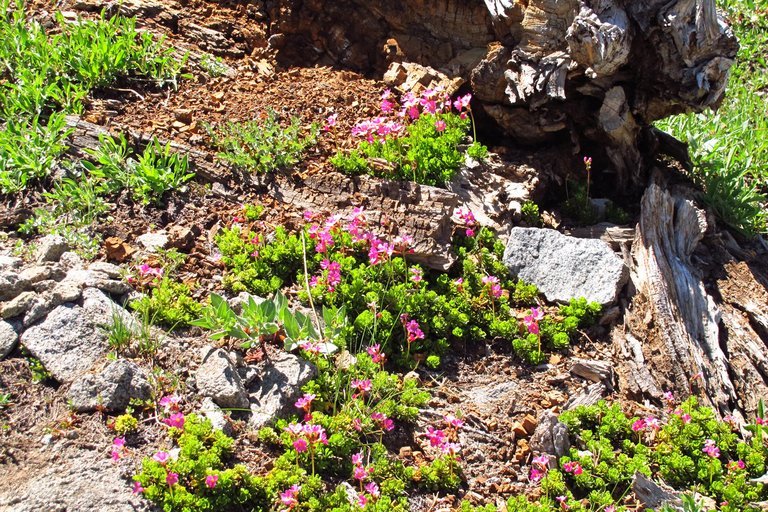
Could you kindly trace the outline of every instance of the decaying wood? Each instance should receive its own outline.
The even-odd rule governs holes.
[[[681,396],[698,395],[724,415],[735,411],[754,412],[759,397],[767,391],[768,363],[765,347],[768,336],[764,326],[768,324],[768,294],[765,283],[759,283],[745,264],[726,264],[724,278],[718,281],[714,291],[711,283],[705,284],[701,270],[692,257],[707,228],[705,214],[686,193],[668,191],[658,176],[647,190],[641,205],[641,217],[632,251],[633,263],[631,278],[637,292],[629,309],[626,327],[617,328],[613,336],[617,352],[625,357],[619,372],[622,377],[622,387],[639,397],[660,399],[660,393],[669,390]]]
[[[595,159],[595,172],[605,171],[604,179],[613,179],[620,189],[645,186],[648,166],[638,150],[641,140],[653,139],[652,121],[683,111],[699,111],[719,104],[739,44],[717,13],[714,0],[651,0],[633,3],[616,0],[464,0],[405,0],[394,2],[379,0],[349,0],[334,2],[279,0],[271,10],[272,28],[292,43],[283,45],[283,57],[306,64],[306,55],[314,53],[320,63],[341,65],[381,75],[394,60],[400,67],[411,61],[445,73],[448,84],[469,81],[480,106],[506,133],[521,142],[538,144],[571,137],[574,153],[588,151]],[[399,78],[398,84],[421,84],[416,72]]]
[[[389,231],[380,235],[408,234],[414,238],[414,251],[409,258],[431,268],[446,270],[454,263],[455,256],[450,248],[454,225],[450,217],[461,203],[459,195],[443,189],[406,182],[383,180],[367,176],[352,177],[336,173],[323,173],[322,176],[310,175],[299,185],[286,176],[278,176],[273,180],[263,180],[258,184],[260,189],[270,196],[301,211],[305,210],[335,212],[346,212],[357,206],[365,207],[370,221]],[[234,171],[225,165],[211,161],[208,154],[177,143],[171,143],[172,150],[188,156],[191,170],[204,179],[210,181],[227,181]],[[100,137],[111,133],[104,127],[80,120],[77,116],[69,116],[66,122],[73,131],[69,142],[71,151],[82,157],[85,149],[97,149]],[[153,137],[142,133],[130,131],[127,135],[134,146],[146,145]]]

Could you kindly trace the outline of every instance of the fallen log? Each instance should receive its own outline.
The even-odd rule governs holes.
[[[631,280],[636,291],[625,317],[625,324],[613,332],[614,347],[623,360],[619,367],[621,387],[637,398],[661,400],[661,392],[672,391],[678,396],[696,395],[724,415],[735,412],[755,413],[758,398],[768,393],[768,328],[768,294],[762,268],[751,270],[748,264],[736,262],[711,240],[699,256],[693,256],[708,229],[706,215],[696,204],[688,190],[669,187],[657,172],[641,203],[641,216],[632,250]],[[702,270],[706,259],[707,274]]]

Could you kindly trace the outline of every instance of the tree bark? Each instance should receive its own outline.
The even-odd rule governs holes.
[[[762,269],[737,262],[714,239],[701,243],[708,226],[704,212],[697,207],[688,190],[669,188],[657,174],[643,197],[641,216],[632,250],[633,260],[631,279],[636,292],[625,319],[625,325],[613,331],[614,344],[620,359],[621,388],[638,398],[661,400],[662,391],[672,391],[678,396],[698,395],[724,415],[742,412],[754,414],[759,396],[768,396],[768,357],[765,350],[768,339],[768,284]]]

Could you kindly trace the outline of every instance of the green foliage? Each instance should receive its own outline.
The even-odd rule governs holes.
[[[541,225],[540,211],[538,206],[535,202],[531,201],[526,201],[522,204],[521,213],[522,219],[527,225],[532,227],[536,227]]]
[[[168,511],[229,511],[249,509],[266,510],[272,504],[267,499],[267,491],[262,479],[254,476],[242,465],[227,466],[227,458],[231,455],[233,440],[218,430],[213,430],[209,421],[192,414],[187,416],[182,429],[171,429],[171,433],[176,439],[180,450],[177,458],[170,460],[164,464],[148,457],[142,461],[142,471],[133,478],[143,487],[143,496]],[[166,479],[170,473],[178,474],[178,483],[169,486]],[[206,485],[206,478],[211,475],[217,477],[216,485],[212,488]]]
[[[109,348],[117,352],[122,352],[128,349],[134,337],[134,334],[129,324],[123,316],[117,311],[113,311],[112,315],[111,322],[107,327],[107,339]]]
[[[29,120],[10,118],[0,130],[0,193],[5,194],[17,193],[25,189],[31,181],[47,177],[60,156],[66,149],[65,140],[71,131],[65,129],[66,123],[63,115],[56,114],[50,116],[46,123],[36,116]]]
[[[199,67],[212,78],[215,78],[223,75],[227,72],[228,68],[227,66],[221,58],[207,53],[204,53],[201,57],[199,63]]]
[[[83,100],[91,89],[107,86],[121,77],[146,76],[159,83],[174,82],[183,64],[172,57],[172,49],[162,49],[163,39],[157,40],[148,32],[138,33],[135,20],[117,16],[94,21],[80,20],[76,23],[67,23],[59,13],[56,19],[59,31],[52,35],[46,34],[44,28],[35,20],[27,19],[22,4],[15,9],[10,8],[10,0],[0,2],[0,39],[6,43],[0,49],[0,65],[12,79],[4,83],[5,91],[0,104],[0,117],[7,120],[21,117],[26,120],[50,113],[51,109],[62,109],[68,112],[80,113]]]
[[[245,172],[263,174],[287,168],[299,162],[304,151],[315,143],[319,130],[316,124],[311,125],[306,134],[298,117],[292,117],[288,126],[282,126],[276,113],[271,109],[262,119],[240,123],[229,122],[219,127],[206,126],[212,145],[219,149],[218,157]]]
[[[450,181],[463,162],[463,155],[457,147],[466,136],[470,126],[470,119],[461,119],[459,115],[454,113],[423,114],[406,128],[406,134],[402,137],[389,136],[371,142],[365,141],[361,142],[356,150],[345,154],[337,154],[331,161],[339,170],[353,175],[371,171],[370,159],[381,159],[390,164],[384,176],[399,179],[408,179],[419,183],[431,185],[442,185]],[[437,130],[435,125],[437,121],[445,122],[445,129],[441,132]],[[481,153],[481,149],[474,149],[475,154]],[[380,174],[375,171],[371,174]]]
[[[170,149],[170,142],[163,146],[154,138],[135,159],[125,136],[121,134],[118,139],[107,136],[100,136],[100,146],[95,150],[86,150],[95,162],[82,162],[92,179],[98,180],[104,193],[115,193],[123,189],[129,189],[134,200],[147,204],[151,202],[159,203],[166,191],[181,188],[195,174],[188,172],[188,160],[186,156],[181,157]]]
[[[153,323],[160,324],[170,328],[189,325],[199,316],[202,306],[191,297],[190,287],[186,284],[175,280],[166,273],[162,278],[154,282],[147,294],[140,298],[130,303],[130,307],[137,312],[144,318],[151,319]]]
[[[483,160],[487,158],[489,153],[487,147],[477,142],[473,142],[466,150],[467,155],[476,160]]]
[[[654,478],[660,478],[677,489],[706,494],[720,504],[719,510],[731,512],[756,509],[749,504],[764,500],[767,494],[763,485],[749,480],[765,473],[768,449],[762,436],[746,441],[740,439],[732,423],[717,420],[713,409],[697,405],[696,398],[691,398],[679,408],[670,412],[667,420],[663,422],[654,418],[629,418],[616,403],[612,407],[602,401],[594,406],[581,407],[562,413],[559,419],[568,426],[572,436],[573,446],[569,455],[560,460],[560,470],[574,494],[591,498],[598,493],[611,493],[616,500],[629,489],[634,473],[638,471]],[[584,471],[579,474],[569,474],[566,464],[577,462]],[[711,444],[717,451],[709,452],[706,448]]]
[[[133,415],[129,414],[124,414],[115,418],[114,427],[115,432],[120,435],[125,435],[129,433],[134,432],[138,429],[139,424],[137,419]]]

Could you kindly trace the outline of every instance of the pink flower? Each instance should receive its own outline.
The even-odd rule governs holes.
[[[364,508],[367,504],[368,500],[366,496],[362,494],[361,494],[359,495],[358,496],[358,505],[362,508]]]
[[[293,485],[285,491],[279,494],[282,503],[290,509],[292,509],[298,505],[297,496],[301,488],[297,485]]]
[[[462,427],[464,424],[464,420],[461,419],[451,414],[447,414],[449,415],[444,416],[444,419],[448,425],[452,427],[457,429]]]
[[[171,427],[181,429],[183,428],[185,422],[185,418],[183,413],[175,413],[169,417],[162,420],[165,424]]]
[[[717,459],[720,455],[720,449],[716,446],[715,441],[711,439],[707,439],[704,444],[703,452],[709,456]]]
[[[315,356],[319,355],[321,352],[321,348],[318,344],[313,342],[308,341],[301,344],[299,347],[310,355]]]
[[[385,113],[389,113],[393,111],[394,109],[395,104],[391,101],[385,98],[381,100],[381,102],[380,107],[382,112]]]
[[[541,480],[546,472],[540,470],[536,468],[532,468],[530,474],[529,479],[533,482],[537,482]]]
[[[338,114],[334,113],[327,118],[326,121],[325,125],[323,127],[323,131],[330,131],[332,127],[334,127],[337,123]]]
[[[152,458],[157,462],[161,464],[166,464],[170,457],[169,453],[162,451],[158,451],[160,452],[155,453]]]
[[[453,456],[457,455],[461,450],[461,445],[457,443],[445,442],[440,447],[441,452],[448,455]]]
[[[490,289],[490,293],[492,297],[497,298],[501,297],[502,291],[498,278],[494,276],[484,276],[482,279],[482,283]]]
[[[318,425],[306,424],[303,428],[303,434],[310,445],[314,445],[318,443],[322,444],[327,445],[328,443],[327,435],[325,430],[322,426]]]
[[[733,461],[729,462],[727,466],[729,470],[730,471],[741,470],[745,469],[746,466],[744,461],[743,460],[739,460],[737,461]]]
[[[546,471],[548,468],[550,461],[550,459],[548,455],[540,455],[540,456],[533,458],[533,460],[532,461],[534,465],[538,465]]]
[[[295,404],[295,408],[296,407],[300,409],[307,410],[311,408],[311,403],[317,396],[313,394],[306,394],[299,398]]]
[[[633,431],[637,432],[642,430],[645,429],[646,424],[644,419],[638,419],[633,423],[631,427]]]
[[[377,498],[379,497],[380,493],[379,486],[374,482],[369,482],[369,483],[365,485],[365,489],[372,497]]]
[[[412,267],[408,270],[411,274],[410,280],[415,283],[418,283],[422,281],[423,277],[423,273],[421,269],[417,267]]]
[[[465,235],[469,238],[470,238],[474,237],[475,233],[475,230],[471,228],[467,228],[465,231]]]
[[[293,446],[296,451],[300,453],[302,453],[306,451],[308,447],[308,444],[306,440],[302,438],[298,438],[300,439],[296,439],[293,443]]]
[[[544,314],[540,307],[532,307],[531,310],[531,315],[534,320],[538,322],[544,318]]]
[[[616,512],[616,508],[615,505],[611,504],[605,508],[605,512]]]
[[[436,429],[430,426],[427,431],[426,435],[430,442],[430,446],[436,447],[442,445],[446,440],[444,432],[442,430]]]
[[[356,389],[362,393],[369,393],[372,389],[372,383],[370,379],[363,380],[352,380],[351,385],[352,388]]]
[[[308,222],[315,218],[316,214],[313,212],[309,210],[305,210],[307,211],[304,211],[303,216],[304,221]]]
[[[166,477],[166,482],[169,487],[171,487],[177,483],[178,483],[179,479],[179,475],[178,474],[173,472],[169,472]]]
[[[116,450],[113,449],[111,452],[111,458],[113,461],[117,461],[121,458],[121,454],[120,451]]]
[[[362,464],[363,458],[362,452],[358,452],[358,453],[352,455],[351,460],[352,464],[356,466]]]
[[[409,235],[398,235],[393,241],[395,248],[398,252],[405,252],[413,245],[414,241],[413,237]]]
[[[588,169],[591,168],[592,162],[592,158],[587,156],[586,156],[582,158],[585,165]]]
[[[568,510],[571,508],[570,507],[567,503],[567,497],[565,496],[557,496],[556,499],[560,504],[561,511],[562,510]]]
[[[579,475],[583,473],[583,469],[580,463],[575,461],[571,461],[563,464],[563,470],[567,473],[571,473],[574,475]]]
[[[152,276],[157,278],[162,277],[163,271],[161,268],[152,267],[147,264],[143,264],[139,266],[139,272],[141,276]]]
[[[163,407],[166,412],[173,411],[177,411],[179,408],[179,404],[181,400],[180,396],[174,394],[164,396],[159,400],[158,404]]]
[[[125,438],[123,437],[117,437],[113,439],[113,446],[117,448],[123,448],[125,445]]]
[[[361,465],[358,465],[354,467],[353,474],[353,478],[357,480],[362,481],[366,479],[368,474],[365,468]]]
[[[211,474],[206,476],[205,483],[208,488],[211,489],[215,488],[218,482],[219,476],[214,474]]]
[[[454,102],[454,106],[458,112],[469,107],[470,103],[472,97],[470,93],[469,93],[464,96],[457,98]]]
[[[405,325],[407,336],[408,343],[411,343],[419,339],[424,339],[425,335],[421,329],[419,323],[415,320],[409,320]]]
[[[139,494],[144,492],[144,489],[139,481],[134,481],[132,490],[133,494]]]
[[[379,364],[384,364],[386,357],[381,351],[380,343],[375,345],[368,347],[366,351],[371,357],[373,362]]]
[[[438,119],[435,123],[435,129],[439,132],[444,132],[446,128],[446,124],[444,120]]]
[[[476,225],[476,220],[473,213],[469,209],[465,207],[459,207],[454,213],[454,219],[463,224],[470,227]]]
[[[667,391],[665,392],[664,392],[662,396],[663,396],[664,400],[670,403],[674,402],[674,395],[672,391]]]
[[[660,421],[657,418],[653,417],[648,417],[644,419],[645,423],[645,427],[649,430],[657,431],[661,430],[662,426]]]
[[[394,429],[394,424],[393,420],[392,420],[382,413],[375,412],[371,414],[371,419],[378,424],[379,427],[386,431],[390,431]]]

